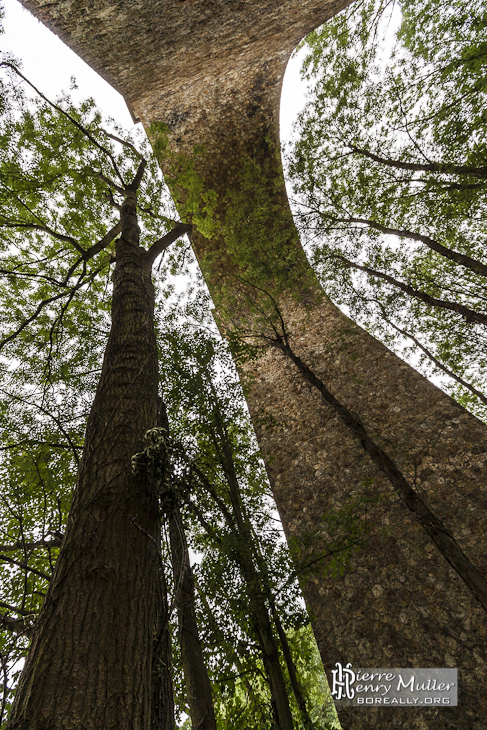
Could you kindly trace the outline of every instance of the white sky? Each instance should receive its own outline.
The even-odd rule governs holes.
[[[5,33],[0,39],[2,50],[11,50],[22,62],[25,75],[44,93],[50,98],[54,98],[62,91],[69,91],[71,77],[75,76],[79,88],[77,92],[69,92],[76,101],[92,96],[105,116],[111,116],[119,123],[128,128],[132,127],[132,120],[122,96],[106,82],[61,41],[15,0],[4,0],[5,16],[4,23]],[[286,139],[290,135],[292,124],[304,103],[305,88],[299,77],[300,60],[294,59],[290,62],[285,76],[281,107],[281,136]]]
[[[75,75],[79,88],[77,92],[71,93],[74,99],[80,100],[92,96],[106,115],[113,116],[121,125],[132,127],[132,120],[122,96],[117,92],[49,30],[15,0],[4,0],[5,15],[4,24],[5,33],[0,39],[2,50],[9,50],[22,61],[24,73],[38,88],[50,98],[54,98],[62,91],[69,91],[71,77]]]

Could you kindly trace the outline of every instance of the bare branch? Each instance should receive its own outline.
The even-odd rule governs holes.
[[[12,228],[24,228],[43,231],[57,239],[63,241],[70,243],[75,247],[77,251],[83,254],[84,250],[78,242],[73,238],[64,234],[61,234],[55,231],[45,224],[38,224],[25,222],[9,221],[5,221],[0,222],[0,226]]]
[[[400,334],[412,340],[417,347],[434,363],[437,368],[441,370],[451,378],[455,380],[461,385],[466,388],[481,400],[487,406],[487,397],[481,392],[473,386],[464,380],[450,369],[434,356],[432,352],[425,347],[414,335],[398,326],[389,319],[382,304],[376,300],[374,300],[379,306],[382,312],[382,318]]]
[[[17,541],[11,544],[0,545],[0,551],[5,552],[11,552],[19,550],[25,550],[26,552],[30,552],[37,548],[44,548],[48,549],[60,547],[62,540],[62,535],[58,536],[57,535],[49,540],[41,539],[36,541],[30,542]],[[1,601],[0,605],[3,605]]]
[[[24,618],[20,618],[16,619],[11,617],[6,614],[0,614],[0,628],[16,634],[24,635],[31,639],[32,632],[35,624]]]
[[[104,134],[109,138],[132,150],[136,155],[139,159],[143,160],[144,158],[142,154],[137,149],[133,144],[128,141],[121,138],[114,134],[109,132],[103,128],[100,127],[100,131]]]
[[[119,221],[107,234],[96,243],[89,247],[84,253],[83,258],[86,261],[94,257],[98,253],[109,245],[118,235],[121,231],[121,224]]]
[[[25,610],[25,609],[13,606],[4,602],[0,600],[0,607],[4,608],[11,612],[18,614],[20,616],[26,617],[34,615],[33,612]]]
[[[119,211],[121,210],[121,204],[117,203],[110,188],[108,188],[107,191],[108,196],[110,203],[110,205]]]
[[[109,189],[113,189],[112,188],[121,194],[124,194],[124,188],[116,184],[116,183],[106,176],[100,171],[96,171],[96,170],[89,166],[85,168],[85,171],[94,177],[96,177],[106,183]]]

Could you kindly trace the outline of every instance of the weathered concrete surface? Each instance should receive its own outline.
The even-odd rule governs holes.
[[[227,312],[222,284],[238,286],[236,272],[262,286],[257,264],[267,271],[266,287],[279,303],[294,348],[395,460],[481,570],[485,562],[487,447],[486,428],[354,324],[321,295],[298,242],[285,197],[279,165],[271,150],[278,137],[278,116],[281,81],[290,52],[303,35],[345,5],[314,0],[144,0],[109,2],[81,0],[51,1],[27,0],[23,3],[124,94],[131,107],[146,125],[158,119],[169,124],[172,149],[191,155],[194,143],[206,145],[197,163],[208,188],[217,190],[223,219],[231,196],[240,189],[242,161],[250,155],[261,167],[254,194],[247,190],[247,205],[237,233],[248,253],[243,255],[230,235],[210,241],[195,235],[194,246],[228,327],[235,318],[235,301]],[[357,666],[456,666],[460,668],[460,705],[458,709],[402,710],[348,710],[341,713],[344,729],[484,730],[486,723],[486,616],[395,496],[389,484],[317,393],[312,392],[277,351],[270,349],[257,360],[242,367],[242,377],[250,380],[249,403],[288,537],[295,538],[298,553],[314,558],[327,551],[331,540],[330,517],[338,517],[346,534],[345,516],[353,509],[358,526],[368,530],[340,577],[311,573],[305,578],[304,591],[325,665],[350,661]],[[250,328],[259,327],[257,314],[251,312],[242,293],[240,315]],[[203,259],[209,251],[217,255],[210,264]],[[266,188],[265,200],[257,193]]]

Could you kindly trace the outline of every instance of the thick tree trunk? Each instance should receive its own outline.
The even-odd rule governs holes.
[[[191,568],[188,548],[179,507],[175,504],[168,518],[172,561],[174,577],[175,592],[178,615],[180,649],[186,690],[190,712],[192,730],[216,730],[216,724],[210,680],[204,660],[201,641],[199,635],[195,609],[195,599],[194,582]]]
[[[143,262],[143,251],[138,246],[135,192],[129,192],[122,209],[122,235],[116,246],[117,255],[112,302],[112,325],[96,396],[90,413],[76,490],[57,564],[36,628],[9,722],[9,730],[143,730],[151,730],[152,674],[156,643],[164,618],[164,598],[160,572],[160,527],[158,495],[147,479],[132,475],[131,456],[142,448],[143,435],[156,423],[158,375],[157,353],[153,322],[153,291],[149,271]]]

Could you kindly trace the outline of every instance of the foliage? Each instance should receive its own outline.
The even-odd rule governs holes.
[[[179,463],[182,483],[191,485],[189,491],[183,496],[184,514],[192,549],[198,556],[195,574],[198,591],[198,614],[212,682],[219,727],[270,728],[271,718],[270,700],[262,660],[253,629],[249,608],[252,598],[242,562],[242,538],[230,485],[232,468],[238,483],[241,513],[251,526],[245,547],[251,546],[256,573],[261,584],[269,587],[285,630],[294,633],[310,621],[302,607],[296,577],[277,517],[263,463],[261,459],[228,347],[218,336],[207,311],[197,308],[188,300],[183,325],[166,309],[161,314],[160,330],[162,383],[174,440],[181,445],[184,455]],[[313,675],[304,688],[304,694],[313,700],[312,690],[318,679]],[[296,727],[302,727],[298,712],[293,703]]]
[[[341,730],[330,694],[330,690],[323,670],[321,658],[310,625],[308,625],[290,632],[289,638],[293,654],[296,658],[297,668],[302,681],[308,692],[311,718],[317,729],[328,730]]]
[[[306,39],[308,53],[303,72],[312,84],[309,101],[298,122],[298,137],[288,162],[294,190],[296,217],[327,293],[383,341],[421,367],[424,373],[443,376],[444,386],[459,402],[485,417],[485,359],[486,235],[484,210],[487,190],[486,140],[487,111],[485,9],[481,2],[407,2],[404,6],[382,0],[369,0],[353,5]]]
[[[84,426],[97,382],[109,328],[109,280],[122,196],[145,158],[148,168],[138,192],[142,240],[147,248],[174,224],[175,213],[154,160],[142,138],[132,138],[113,123],[107,131],[92,100],[75,108],[66,95],[53,104],[38,94],[30,98],[11,59],[5,60],[2,84],[3,116],[0,143],[1,216],[0,221],[1,266],[0,303],[4,313],[0,335],[1,363],[4,377],[1,391],[2,475],[5,487],[0,508],[0,561],[3,607],[0,659],[4,675],[4,721],[31,630],[51,576],[66,521],[82,447]],[[272,714],[263,665],[249,627],[247,589],[238,570],[239,539],[230,531],[222,505],[229,507],[228,486],[221,461],[222,427],[231,448],[247,515],[286,630],[297,631],[309,621],[300,603],[298,586],[269,495],[268,483],[230,356],[217,334],[211,316],[211,302],[185,242],[179,240],[162,256],[154,276],[156,282],[162,385],[168,408],[175,447],[171,457],[181,480],[190,470],[192,488],[184,508],[190,542],[202,559],[196,571],[200,594],[198,610],[222,728],[231,720],[233,727],[270,727]],[[191,189],[184,215],[208,236],[215,225],[214,200],[201,194],[199,177],[189,164],[180,185]],[[180,715],[186,706],[180,670],[175,673]],[[180,303],[181,280],[186,284],[184,303]],[[213,528],[207,533],[199,517]],[[177,647],[173,659],[178,667]]]
[[[107,131],[102,125],[101,116],[91,99],[76,109],[65,95],[52,104],[28,83],[11,57],[3,57],[0,82],[1,117],[0,150],[0,360],[2,383],[0,390],[0,418],[2,498],[0,508],[0,568],[2,591],[0,654],[3,676],[3,699],[0,706],[0,724],[5,718],[33,623],[45,593],[62,537],[83,444],[85,423],[99,376],[110,324],[108,287],[115,240],[119,231],[119,210],[125,187],[132,180],[149,145],[142,139],[135,142],[113,123]],[[158,238],[172,222],[173,209],[153,157],[148,158],[150,175],[145,176],[138,194],[145,245]]]
[[[210,238],[215,235],[218,229],[219,221],[217,209],[217,194],[215,190],[207,189],[202,178],[197,169],[198,160],[204,153],[204,146],[200,145],[193,148],[191,157],[171,151],[168,141],[166,124],[159,122],[153,122],[148,131],[152,144],[155,157],[165,170],[165,180],[171,188],[173,200],[177,208],[182,221],[190,223],[206,238]]]

